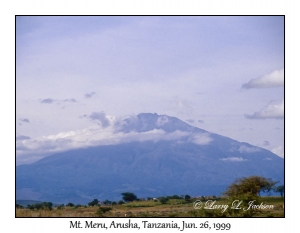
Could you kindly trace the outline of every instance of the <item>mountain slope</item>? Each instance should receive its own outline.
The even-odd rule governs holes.
[[[62,152],[42,159],[32,164],[16,166],[16,174],[17,199],[29,199],[42,200],[63,203],[72,202],[85,204],[94,198],[116,200],[121,199],[121,193],[127,191],[134,192],[140,197],[189,194],[193,196],[210,195],[220,195],[230,183],[238,177],[243,177],[251,175],[259,175],[283,182],[284,166],[283,159],[267,150],[243,143],[215,134],[211,134],[206,131],[189,125],[176,118],[154,114],[140,114],[135,118],[130,118],[118,126],[118,132],[128,133],[133,132],[151,132],[158,130],[165,132],[164,139],[156,140],[152,139],[141,141],[136,141],[114,145],[101,146]]]

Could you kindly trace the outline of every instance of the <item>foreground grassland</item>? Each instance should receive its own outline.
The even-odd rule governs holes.
[[[233,210],[230,208],[232,205],[232,200],[225,198],[218,198],[207,203],[215,201],[214,206],[217,207],[223,205],[227,205],[229,206],[223,213],[221,208],[217,209],[204,209],[203,207],[208,200],[201,200],[202,204],[202,208],[196,209],[194,207],[193,202],[201,199],[194,199],[187,201],[180,199],[171,199],[165,205],[158,201],[149,200],[147,201],[136,201],[120,205],[100,206],[61,207],[55,207],[51,210],[32,210],[25,208],[24,209],[18,208],[16,210],[16,217],[284,217],[284,200],[280,197],[261,197],[255,201],[256,206],[263,202],[263,204],[273,206],[273,208],[262,209],[262,208],[257,209],[253,208],[245,211],[243,209]],[[248,208],[249,204],[244,202],[243,208]]]

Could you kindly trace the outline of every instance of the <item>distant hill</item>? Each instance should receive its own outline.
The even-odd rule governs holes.
[[[23,205],[21,206],[27,207],[27,205],[32,205],[40,203],[43,203],[43,201],[29,200],[16,200],[16,204]],[[57,206],[61,204],[53,203],[52,202],[53,206]]]
[[[23,205],[21,206],[27,207],[27,205],[33,205],[39,203],[43,203],[41,201],[27,200],[16,200],[16,204]]]
[[[116,127],[118,132],[126,134],[133,132],[149,132],[149,137],[140,141],[130,141],[115,145],[100,146],[73,150],[55,154],[44,158],[32,164],[20,165],[16,167],[16,189],[17,199],[31,199],[61,203],[71,202],[85,204],[95,198],[102,200],[120,200],[122,192],[134,192],[139,197],[154,197],[178,194],[188,194],[192,196],[211,195],[220,195],[236,178],[257,175],[279,181],[283,184],[284,178],[284,160],[270,151],[241,142],[191,126],[175,117],[147,113],[143,113],[134,118],[129,118]],[[163,135],[158,140],[150,137],[153,132],[158,132]]]

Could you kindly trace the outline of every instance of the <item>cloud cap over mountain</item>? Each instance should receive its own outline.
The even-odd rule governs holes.
[[[32,140],[24,141],[20,148],[37,147],[40,141],[46,140],[45,145],[55,153],[57,141],[49,143],[48,138],[57,138],[57,135],[66,135],[66,146],[61,142],[60,148],[70,148],[73,142],[75,150],[79,144],[85,144],[86,139],[81,143],[79,139],[74,142],[70,135],[85,135],[84,131],[91,135],[90,130],[100,131],[101,126],[106,126],[107,131],[111,130],[105,118],[94,114],[103,112],[108,116],[122,116],[144,112],[154,112],[186,120],[194,126],[259,146],[266,140],[271,143],[263,148],[271,150],[284,147],[284,121],[268,117],[264,121],[253,119],[264,116],[255,114],[250,123],[245,114],[250,116],[264,109],[270,101],[281,101],[284,97],[284,89],[282,85],[282,76],[284,64],[284,16],[279,16],[92,16],[16,16],[16,120],[16,135],[27,135]],[[165,124],[163,117],[157,124]],[[240,88],[244,83],[246,88]],[[22,121],[27,119],[31,122]]]
[[[213,140],[210,133],[204,130],[191,126],[177,118],[164,115],[159,115],[155,113],[142,113],[135,116],[133,115],[125,119],[118,119],[107,116],[104,112],[94,112],[90,115],[84,117],[100,123],[88,128],[80,130],[64,132],[54,135],[50,135],[45,137],[33,138],[28,137],[19,139],[16,143],[17,157],[17,163],[29,163],[31,158],[28,158],[34,154],[32,162],[47,155],[68,150],[103,145],[115,145],[128,142],[137,141],[141,142],[145,141],[178,140],[176,141],[187,140],[196,144],[203,145],[211,143]]]
[[[57,202],[72,202],[84,203],[95,198],[120,200],[120,193],[127,191],[135,192],[140,197],[169,195],[185,193],[192,195],[221,195],[225,188],[238,177],[257,175],[268,177],[283,182],[283,159],[269,151],[243,142],[238,141],[191,126],[175,117],[150,113],[143,113],[123,120],[114,122],[115,127],[100,127],[92,132],[84,131],[77,133],[53,136],[51,141],[40,141],[42,147],[52,149],[61,144],[74,144],[76,138],[81,139],[76,142],[83,141],[82,133],[86,136],[87,143],[71,150],[67,148],[62,152],[51,155],[31,164],[17,166],[17,199],[27,198],[28,193],[35,193],[38,200],[49,200]],[[90,138],[97,130],[99,134],[99,138]],[[76,184],[70,185],[72,180],[76,180]],[[23,141],[30,141],[30,138],[25,137]],[[31,145],[36,149],[40,145]]]

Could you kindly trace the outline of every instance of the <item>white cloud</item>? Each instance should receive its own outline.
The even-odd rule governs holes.
[[[276,147],[271,150],[274,154],[276,154],[280,157],[284,158],[284,147],[280,146],[278,147]]]
[[[258,78],[252,79],[247,83],[243,84],[242,88],[250,89],[251,88],[265,88],[283,86],[284,84],[284,70],[282,69],[280,70],[275,70],[268,74],[262,76]]]
[[[62,132],[55,134],[34,138],[24,137],[20,137],[17,143],[16,150],[18,163],[27,162],[34,162],[26,157],[31,156],[36,160],[40,159],[48,155],[72,149],[85,148],[85,147],[107,145],[114,145],[136,141],[138,142],[151,141],[155,142],[164,140],[169,141],[173,140],[180,141],[184,138],[190,142],[200,145],[205,145],[210,143],[213,139],[211,138],[209,133],[198,133],[186,132],[177,130],[173,132],[168,133],[161,129],[155,129],[144,132],[128,131],[130,132],[122,132],[115,130],[120,127],[119,123],[125,121],[111,116],[107,116],[103,113],[94,115],[95,120],[103,120],[104,116],[108,124],[104,126],[97,124],[81,130],[77,130]],[[168,121],[168,117],[158,118],[157,124],[162,125]]]
[[[238,150],[240,153],[252,153],[259,152],[260,150],[260,148],[256,147],[250,147],[245,145],[241,145]]]
[[[161,126],[167,123],[169,122],[167,121],[169,121],[167,116],[162,116],[158,117],[158,118],[156,122],[156,125],[159,126]]]
[[[244,110],[244,106],[250,106],[254,103],[266,103],[274,97],[281,88],[271,88],[272,96],[255,95],[242,99],[237,89],[252,78],[265,74],[265,70],[274,70],[282,66],[283,56],[282,43],[283,39],[282,18],[278,24],[277,17],[244,17],[226,17],[226,24],[223,17],[101,17],[85,17],[74,17],[70,20],[66,17],[24,17],[18,23],[17,42],[17,54],[18,58],[16,84],[16,109],[17,117],[28,117],[30,124],[16,125],[16,132],[21,135],[28,135],[32,138],[44,135],[56,134],[60,132],[86,128],[91,121],[77,119],[77,116],[101,110],[114,115],[133,114],[144,112],[157,112],[184,119],[202,119],[196,123],[209,131],[219,133],[257,145],[263,138],[273,142],[273,136],[282,135],[283,130],[266,137],[260,133],[254,134],[241,133],[235,128],[249,124],[246,118],[237,119],[233,116],[253,112],[261,109]],[[250,127],[263,129],[261,121],[252,121]],[[78,105],[72,102],[58,102],[72,97],[78,101]],[[281,121],[271,121],[272,127],[281,126]],[[246,39],[241,44],[236,41],[241,36]],[[269,20],[273,21],[276,27],[269,27]],[[60,106],[69,105],[64,111],[57,107]],[[251,77],[240,82],[240,77]],[[267,132],[269,128],[263,128]]]
[[[57,133],[59,134],[45,136],[32,139],[30,138],[19,139],[16,146],[17,158],[20,162],[27,160],[26,155],[30,155],[30,156],[39,154],[39,156],[33,158],[39,159],[47,155],[72,149],[85,148],[85,147],[107,145],[114,145],[133,141],[137,141],[141,142],[146,141],[174,140],[179,140],[183,137],[187,137],[191,135],[191,132],[175,131],[167,134],[164,130],[156,129],[145,132],[138,132],[132,131],[127,133],[121,132],[116,132],[112,124],[104,128],[98,124],[81,130],[63,132]],[[210,141],[206,136],[201,137],[198,135],[192,135],[192,142],[199,144],[204,144]]]
[[[258,112],[255,112],[255,113],[251,115],[245,114],[245,117],[249,119],[283,119],[284,117],[284,102],[283,100],[279,103],[271,103],[265,108]]]
[[[192,134],[189,138],[189,141],[193,142],[194,144],[201,145],[206,145],[210,143],[210,142],[214,140],[211,138],[209,133],[194,133],[196,134]]]
[[[269,158],[266,158],[263,160],[268,160],[269,161],[273,159]]]
[[[222,158],[219,160],[224,161],[234,162],[238,162],[249,161],[246,159],[244,159],[240,157],[229,157],[225,158]]]
[[[233,147],[228,151],[231,152],[237,152],[237,151],[241,153],[252,153],[259,152],[261,149],[257,147],[243,144],[238,147]]]

